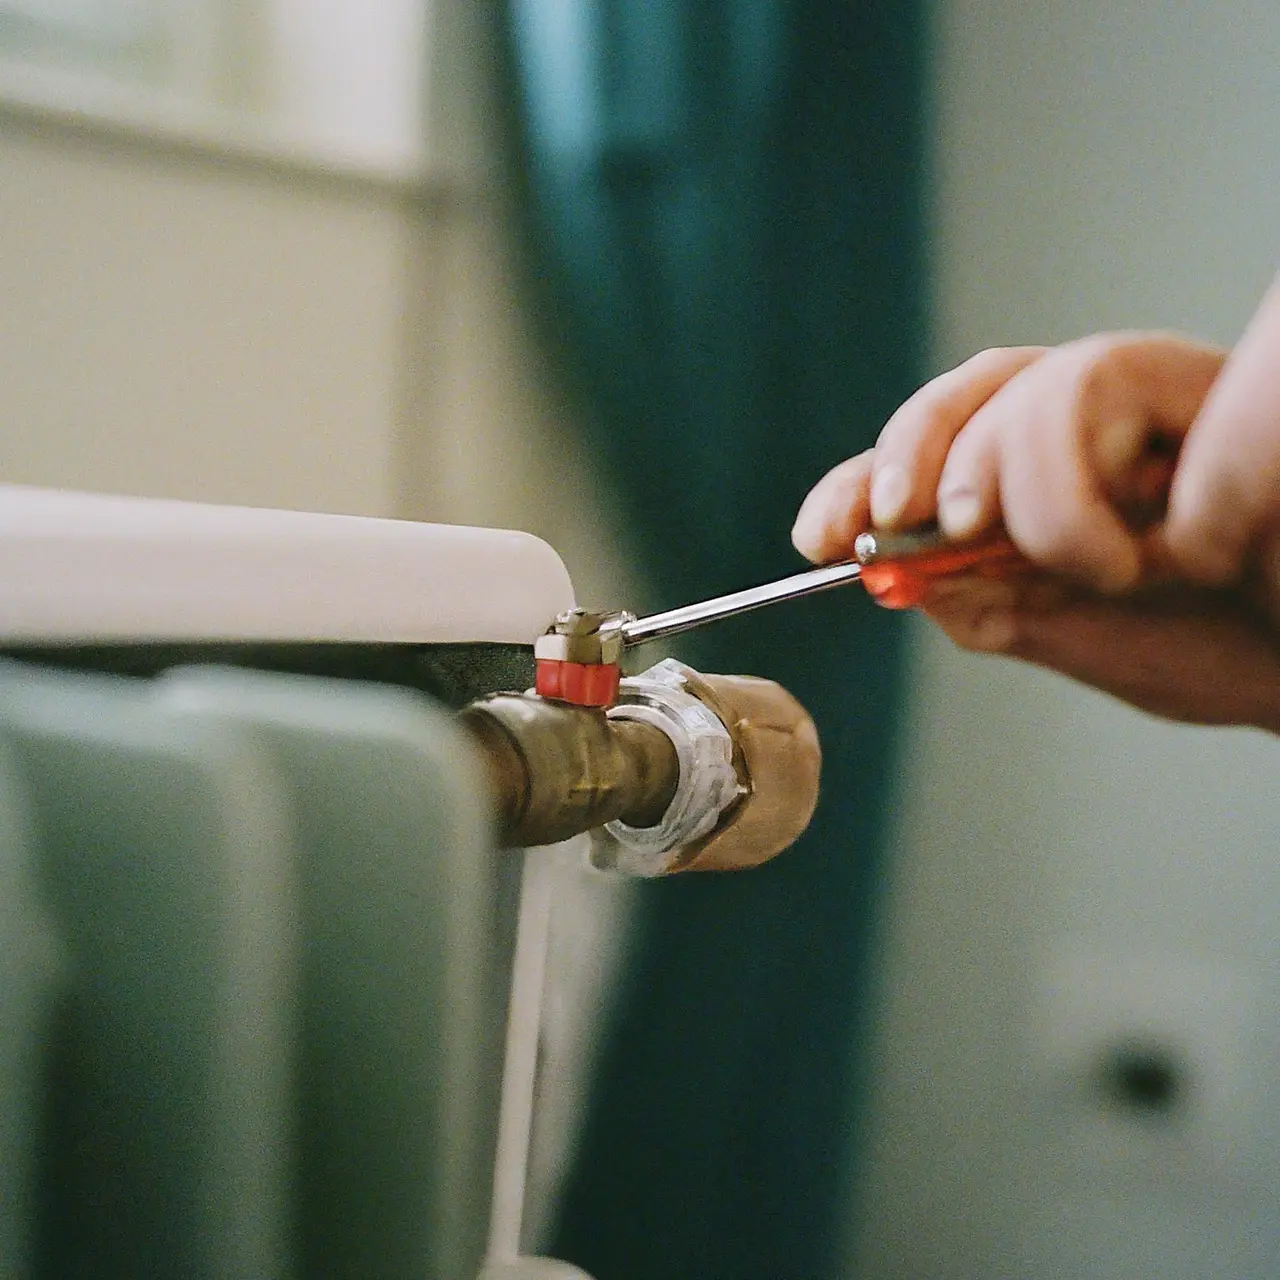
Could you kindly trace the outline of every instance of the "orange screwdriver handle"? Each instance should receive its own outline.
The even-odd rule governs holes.
[[[955,544],[930,535],[929,539],[916,541],[909,550],[897,555],[887,548],[868,554],[865,560],[861,580],[870,595],[882,606],[893,609],[907,609],[920,606],[933,583],[963,573],[976,573],[986,576],[1005,577],[1026,569],[1029,564],[1008,538],[993,538],[970,544]],[[891,542],[886,537],[879,542]]]
[[[903,532],[865,531],[855,542],[855,557],[863,566],[862,581],[873,598],[886,607],[900,610],[919,606],[933,583],[953,575],[972,572],[987,576],[1006,577],[1025,571],[1030,565],[1005,535],[988,536],[969,543],[948,542],[935,525]],[[1125,478],[1124,492],[1113,495],[1118,510],[1135,529],[1143,529],[1163,518],[1176,464],[1176,451],[1168,441],[1157,438],[1148,442],[1145,454],[1134,462]]]

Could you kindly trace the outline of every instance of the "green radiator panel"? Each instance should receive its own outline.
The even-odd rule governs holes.
[[[13,752],[0,740],[0,993],[5,1015],[0,1020],[0,1280],[14,1280],[32,1273],[36,1202],[36,1127],[32,1122],[39,1100],[40,1050],[47,1037],[57,974],[57,950],[52,927],[39,897],[36,875],[36,843]]]
[[[342,682],[216,670],[176,671],[156,681],[47,672],[12,664],[0,669],[0,849],[6,886],[3,981],[8,1018],[0,1051],[4,1195],[21,1210],[5,1218],[0,1275],[122,1277],[474,1277],[482,1251],[501,1006],[494,974],[493,863],[476,765],[450,717],[419,694]]]

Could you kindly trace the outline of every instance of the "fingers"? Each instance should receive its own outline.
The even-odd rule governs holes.
[[[1280,280],[1273,287],[1223,369],[1185,443],[1173,485],[1165,537],[1171,555],[1188,578],[1207,584],[1224,584],[1240,576],[1249,552],[1270,532],[1280,529]]]
[[[900,407],[882,430],[874,452],[870,497],[872,522],[884,528],[909,527],[933,518],[939,478],[953,441],[968,421],[1002,386],[1043,354],[1043,347],[1021,347],[986,350],[927,384]]]
[[[1144,576],[1153,541],[1131,523],[1133,503],[1163,498],[1174,449],[1190,429],[1223,363],[1224,352],[1170,334],[1099,335],[1047,351],[1040,347],[996,349],[982,353],[922,388],[891,417],[874,450],[839,465],[813,489],[798,515],[792,534],[796,547],[812,560],[823,561],[850,555],[856,534],[868,524],[911,527],[937,514],[945,533],[960,539],[980,532],[1002,519],[1018,547],[1038,566],[1079,579],[1108,594],[1128,590]],[[1276,478],[1280,484],[1280,445],[1276,451]]]
[[[1109,594],[1131,588],[1143,573],[1149,539],[1129,524],[1127,512],[1133,498],[1151,499],[1151,447],[1153,442],[1179,439],[1188,429],[1221,364],[1222,352],[1164,334],[1097,336],[1054,349],[1013,376],[978,409],[955,438],[940,478],[937,503],[945,532],[961,537],[993,524],[998,511],[1017,546],[1038,566],[1075,578]],[[1167,474],[1167,461],[1160,460],[1161,476]]]
[[[872,452],[868,450],[841,463],[820,480],[804,501],[796,518],[791,534],[793,545],[810,561],[820,564],[852,555],[854,540],[869,524],[869,486]]]
[[[1023,381],[988,409],[1001,442],[1000,485],[1005,525],[1011,537],[1037,565],[1077,578],[1107,592],[1125,590],[1138,579],[1141,568],[1140,546],[1112,508],[1087,447],[1100,421],[1111,415],[1102,402],[1117,399],[1108,386],[1108,372],[1116,351],[1099,340],[1061,347],[1045,359],[1036,379]],[[1122,420],[1141,420],[1137,414],[1121,413]]]
[[[1016,657],[1080,681],[1155,715],[1191,723],[1250,725],[1280,730],[1280,653],[1263,628],[1219,597],[1185,595],[1154,600],[1113,600],[1071,591],[1046,580],[1016,583],[970,578],[937,585],[925,604],[925,610],[961,648]]]
[[[972,537],[998,523],[1000,519],[999,475],[1001,462],[1001,414],[997,405],[996,411],[979,411],[958,434],[949,452],[938,483],[937,498],[938,521],[943,532],[950,538],[961,539]]]
[[[792,530],[793,545],[810,560],[821,563],[851,554],[854,540],[873,520],[883,526],[917,524],[934,516],[937,481],[953,440],[970,417],[1010,378],[1037,358],[1045,350],[1039,346],[986,351],[935,379],[910,398],[893,416],[882,431],[877,446],[837,466],[815,486],[802,505]]]

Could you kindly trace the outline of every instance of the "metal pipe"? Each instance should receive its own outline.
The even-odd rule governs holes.
[[[656,726],[632,721],[606,719],[604,712],[516,694],[498,694],[469,705],[460,715],[485,764],[502,847],[525,847],[554,843],[619,819],[633,826],[656,825],[673,798],[679,777],[679,761],[671,739]]]
[[[617,626],[624,648],[676,635],[710,622],[726,619],[784,600],[795,599],[842,586],[858,579],[864,570],[862,564],[852,562],[826,566],[716,598],[684,606],[638,619],[623,619]]]
[[[501,847],[520,848],[555,843],[588,831],[595,832],[592,858],[598,865],[644,876],[690,870],[729,870],[763,863],[793,843],[808,825],[818,798],[821,754],[813,721],[789,693],[772,682],[747,677],[706,675],[669,660],[623,683],[623,699],[611,713],[559,703],[529,694],[495,694],[471,704],[459,714],[484,763]],[[727,789],[721,775],[729,767]]]

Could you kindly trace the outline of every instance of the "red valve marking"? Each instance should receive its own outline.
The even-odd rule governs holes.
[[[616,702],[619,688],[620,668],[617,664],[586,664],[550,659],[539,659],[536,663],[535,692],[545,698],[583,707],[608,708]]]

